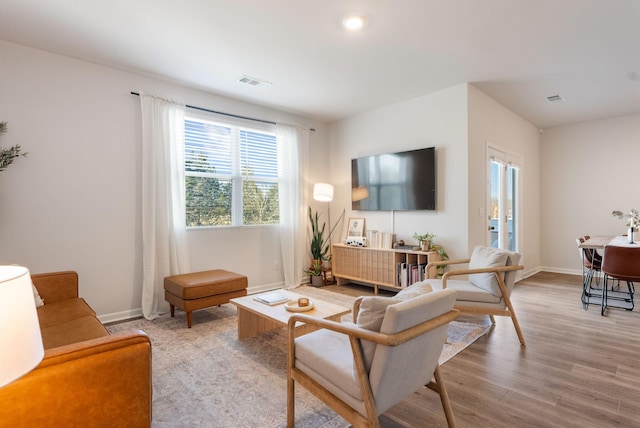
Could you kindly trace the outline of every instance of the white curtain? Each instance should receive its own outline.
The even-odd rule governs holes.
[[[280,155],[280,177],[279,181],[280,209],[280,227],[282,262],[284,274],[285,288],[295,288],[302,282],[304,265],[308,251],[306,247],[306,211],[308,194],[306,183],[308,159],[309,130],[287,125],[277,124],[276,129],[276,134]]]
[[[143,269],[142,312],[144,317],[150,320],[167,311],[168,305],[164,299],[163,282],[165,276],[189,272],[190,268],[186,234],[184,207],[184,116],[185,106],[176,102],[147,94],[141,92],[142,127],[142,213]]]

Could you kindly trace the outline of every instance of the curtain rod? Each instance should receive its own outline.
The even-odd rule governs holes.
[[[258,122],[276,125],[276,122],[253,118],[234,114],[217,111],[200,107],[189,105],[185,105],[185,107],[192,109],[221,115]],[[140,96],[140,94],[136,92],[131,91],[130,93],[131,95]],[[315,132],[315,128],[309,128],[308,127],[309,131]]]

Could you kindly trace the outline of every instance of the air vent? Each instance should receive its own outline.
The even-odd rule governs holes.
[[[546,98],[548,102],[553,103],[564,101],[563,97],[561,95],[557,94],[556,95],[548,96]]]
[[[268,82],[255,78],[249,76],[243,75],[238,81],[245,84],[253,86],[262,87],[271,87],[272,83]]]

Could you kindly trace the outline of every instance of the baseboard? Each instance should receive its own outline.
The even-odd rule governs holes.
[[[101,323],[106,324],[115,322],[124,321],[136,318],[142,317],[142,312],[141,308],[131,309],[131,310],[114,313],[102,315],[97,316],[97,317]]]
[[[257,286],[249,287],[247,289],[247,293],[250,294],[255,294],[263,292],[270,291],[275,289],[279,289],[284,287],[284,283],[282,282],[276,282],[278,283],[265,284]]]
[[[552,273],[565,274],[573,275],[582,276],[582,270],[576,269],[571,269],[552,267],[545,266],[540,268],[540,271],[548,272]]]

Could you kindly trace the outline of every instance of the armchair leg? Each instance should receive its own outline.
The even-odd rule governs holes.
[[[495,325],[496,323],[495,317],[493,315],[489,315],[490,319],[492,324]]]
[[[295,388],[294,381],[289,373],[287,377],[287,428],[294,428],[295,424]]]
[[[512,320],[518,336],[520,342],[522,346],[526,346],[523,334],[520,327],[514,312],[512,312],[511,315]]]
[[[437,385],[437,391],[439,394],[449,428],[455,428],[456,424],[448,394],[443,378],[441,374],[439,365],[437,365],[435,369],[434,374],[435,381]]]
[[[518,336],[520,342],[522,347],[526,346],[525,343],[524,337],[519,324],[512,304],[510,298],[506,297],[505,300],[509,315],[510,316],[512,320]]]

